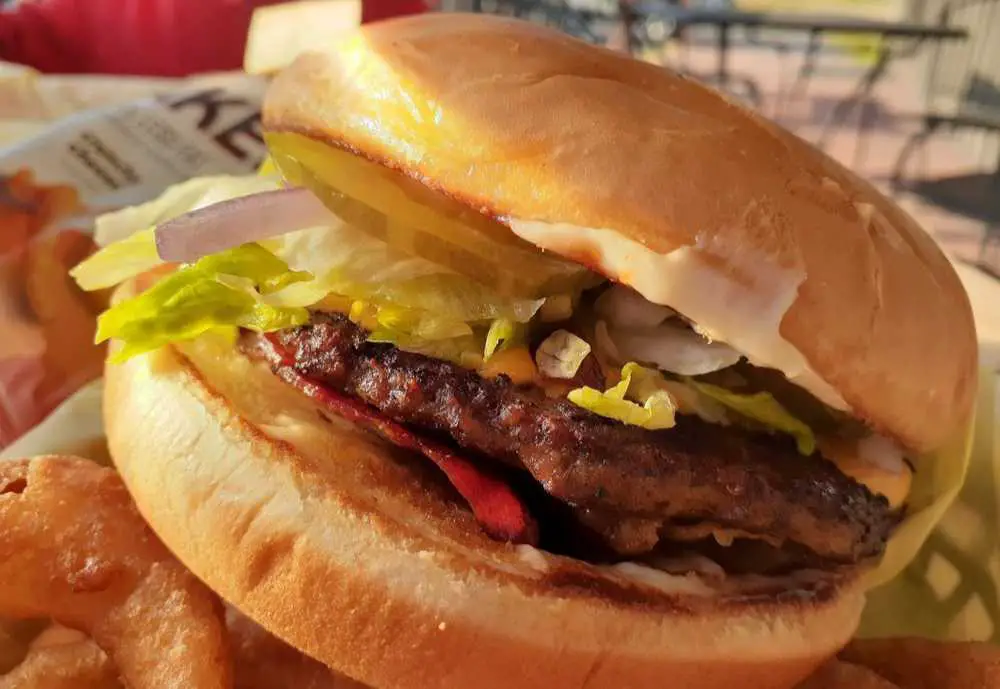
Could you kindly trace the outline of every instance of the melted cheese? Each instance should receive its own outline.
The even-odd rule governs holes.
[[[866,486],[874,493],[883,495],[888,499],[891,506],[895,508],[903,504],[910,492],[913,476],[911,468],[903,460],[896,463],[883,461],[877,462],[864,455],[862,445],[867,440],[853,441],[834,438],[819,438],[818,443],[822,454],[836,464],[840,471]]]
[[[480,375],[485,378],[490,379],[502,374],[507,375],[514,384],[523,384],[532,382],[539,376],[534,360],[526,347],[514,347],[494,353],[482,366],[480,370]]]

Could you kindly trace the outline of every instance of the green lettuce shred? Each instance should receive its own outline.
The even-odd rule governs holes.
[[[675,424],[675,415],[676,407],[669,393],[657,385],[657,379],[662,380],[662,376],[657,371],[643,367],[633,362],[629,362],[622,368],[620,383],[603,392],[587,386],[571,390],[568,396],[570,402],[599,415],[633,425],[652,430],[672,428]]]
[[[373,266],[364,274],[366,258],[362,257],[360,263],[349,268],[342,266],[329,270],[314,282],[296,291],[308,292],[313,304],[329,294],[345,295],[355,299],[436,314],[447,319],[469,323],[487,323],[499,319],[506,319],[516,323],[524,323],[533,318],[545,300],[512,300],[499,297],[483,287],[462,276],[447,274],[436,274],[398,279],[392,275],[391,263],[380,268]],[[303,264],[307,269],[311,261],[295,260],[301,258],[283,247],[276,253],[291,263]],[[400,261],[400,272],[406,271],[406,266]],[[341,231],[347,242],[351,238]],[[385,256],[388,262],[394,257]]]
[[[193,264],[185,265],[141,294],[113,305],[98,318],[96,341],[101,342],[115,337],[124,344],[111,360],[116,363],[172,342],[192,339],[209,332],[226,332],[238,327],[267,332],[302,325],[309,320],[306,308],[275,306],[267,303],[261,295],[298,281],[309,279],[309,274],[289,270],[288,266],[261,247],[249,244],[204,258]]]
[[[109,288],[142,274],[164,263],[157,253],[153,226],[207,205],[235,198],[278,188],[278,181],[262,179],[256,176],[217,176],[197,178],[170,187],[159,197],[151,201],[100,216],[96,222],[96,237],[102,248],[72,269],[70,273],[82,290],[91,291]]]
[[[799,452],[804,455],[810,455],[816,450],[816,440],[813,431],[803,422],[795,417],[782,406],[770,393],[762,392],[751,394],[736,393],[714,385],[687,379],[686,383],[702,394],[706,395],[745,417],[777,431],[791,435],[795,440]]]
[[[357,300],[354,305],[364,304],[372,314],[377,325],[376,330],[391,333],[401,333],[417,340],[434,341],[458,338],[472,334],[472,329],[467,323],[446,318],[422,310],[395,306],[390,304],[371,304]]]
[[[96,252],[72,269],[70,275],[84,291],[91,291],[109,288],[164,263],[157,253],[153,228],[133,234],[122,240],[109,245]]]
[[[493,320],[487,332],[483,354],[483,361],[489,360],[498,350],[503,345],[510,342],[514,338],[516,330],[516,326],[514,322],[507,318],[498,318]]]
[[[226,250],[200,258],[192,267],[206,275],[228,275],[248,279],[261,294],[269,294],[278,291],[295,283],[312,281],[313,277],[308,271],[292,271],[285,262],[258,244],[248,243],[234,249]]]
[[[476,365],[521,335],[524,324],[533,318],[546,300],[500,296],[490,287],[434,263],[408,254],[342,221],[332,220],[329,226],[299,228],[272,239],[209,256],[182,267],[146,293],[120,303],[100,318],[98,339],[123,339],[119,360],[179,339],[188,339],[208,331],[228,332],[238,326],[268,331],[305,321],[305,308],[356,311],[354,320],[371,331],[371,339],[467,365]],[[103,216],[97,220],[104,248],[74,268],[70,273],[83,290],[108,289],[165,263],[157,256],[153,226],[192,210],[224,200],[278,188],[273,168],[265,164],[256,176],[198,178],[168,189],[159,199]]]

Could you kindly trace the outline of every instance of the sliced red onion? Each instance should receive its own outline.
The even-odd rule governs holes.
[[[726,344],[719,342],[709,342],[691,329],[678,325],[668,323],[653,328],[633,329],[610,329],[609,334],[622,357],[626,360],[655,364],[660,369],[683,375],[700,375],[725,368],[738,362],[742,356]]]
[[[225,201],[190,212],[157,226],[154,231],[158,256],[166,262],[192,262],[202,257],[247,243],[266,239],[308,227],[328,223],[335,217],[310,190],[302,188],[293,188],[263,192]]]

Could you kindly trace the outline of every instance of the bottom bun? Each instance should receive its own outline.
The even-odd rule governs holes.
[[[423,461],[333,417],[224,342],[204,339],[180,348],[167,348],[106,368],[105,416],[111,454],[146,520],[185,564],[225,598],[271,632],[325,664],[378,689],[662,688],[665,684],[690,689],[789,689],[835,653],[855,631],[864,597],[854,575],[812,574],[784,580],[732,577],[714,585],[692,576],[673,576],[638,565],[594,566],[527,547],[498,543],[484,536],[469,512]]]

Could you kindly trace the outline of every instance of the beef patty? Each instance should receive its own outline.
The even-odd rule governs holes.
[[[361,400],[393,420],[438,437],[446,437],[469,452],[528,472],[549,495],[570,506],[580,522],[602,535],[606,543],[623,555],[634,556],[652,552],[661,541],[699,541],[710,535],[758,539],[777,547],[805,552],[826,564],[853,563],[881,554],[895,521],[887,502],[819,456],[802,457],[788,438],[709,424],[693,416],[679,416],[676,427],[658,432],[626,425],[589,412],[563,399],[548,398],[537,388],[515,385],[503,375],[491,380],[452,363],[366,340],[367,332],[341,314],[316,314],[311,324],[266,336],[293,359],[298,373],[326,387]],[[243,343],[251,350],[255,336],[248,334]]]

